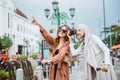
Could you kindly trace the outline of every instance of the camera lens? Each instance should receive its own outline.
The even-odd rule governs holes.
[[[70,34],[69,35],[71,36],[76,34],[76,30],[70,30]]]

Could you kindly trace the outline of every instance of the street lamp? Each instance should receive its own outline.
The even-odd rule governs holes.
[[[112,32],[112,27],[110,27],[110,49],[112,46],[112,33],[111,30]]]
[[[39,51],[38,51],[40,55],[40,50],[42,46],[42,45],[38,39],[37,43],[39,47]]]
[[[73,30],[75,30],[75,23],[71,23],[72,29]],[[75,39],[75,35],[73,35],[73,39],[74,43],[76,42]]]
[[[27,51],[26,52],[28,56],[28,49],[29,41],[24,38],[23,40],[25,43]]]
[[[50,20],[52,20],[53,23],[56,19],[57,21],[58,29],[60,27],[61,21],[64,21],[65,24],[66,20],[66,19],[70,19],[73,18],[74,17],[75,9],[76,8],[71,8],[69,9],[71,17],[71,18],[68,18],[67,14],[63,12],[60,12],[59,9],[58,4],[60,4],[56,1],[53,1],[52,4],[52,8],[53,6],[54,13],[51,15]],[[44,8],[46,18],[48,19],[48,18],[50,14],[50,9],[46,8],[45,10]]]
[[[106,22],[105,9],[105,0],[103,0],[103,16],[104,24],[104,28],[105,40],[106,38]]]
[[[120,20],[118,18],[117,21],[117,25],[120,25]]]

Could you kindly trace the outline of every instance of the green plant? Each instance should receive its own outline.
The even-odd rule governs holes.
[[[8,72],[7,72],[4,70],[0,70],[0,80],[7,80],[9,76]]]
[[[20,55],[20,59],[23,60],[27,60],[28,58],[28,56],[26,55]]]
[[[10,48],[11,47],[13,43],[12,39],[8,36],[3,36],[2,43],[3,48]]]
[[[35,53],[30,56],[34,59],[37,59],[38,55]]]
[[[107,34],[108,35],[104,38],[106,39],[103,39],[103,42],[106,44],[108,44],[108,47],[111,48],[111,46],[118,44],[120,44],[120,25],[115,25],[117,24],[113,25],[112,25],[103,29],[102,33]]]

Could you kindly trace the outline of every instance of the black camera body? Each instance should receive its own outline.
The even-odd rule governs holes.
[[[76,30],[70,30],[70,34],[69,35],[71,36],[76,34]]]

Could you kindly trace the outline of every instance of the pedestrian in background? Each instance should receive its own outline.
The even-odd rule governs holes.
[[[71,53],[74,57],[75,56],[79,54],[83,54],[84,56],[84,80],[117,80],[116,77],[113,67],[110,60],[110,52],[108,48],[106,46],[97,36],[90,34],[90,32],[87,26],[83,24],[82,24],[78,26],[76,30],[76,35],[77,39],[81,41],[81,45],[76,49],[74,49],[73,40],[72,42],[72,38],[73,37],[69,36],[69,32],[68,31],[68,35],[70,42],[70,47]],[[100,70],[101,71],[97,71],[98,67]]]
[[[36,19],[34,19],[34,17],[32,22],[37,25],[39,26],[40,30],[40,31],[42,35],[49,44],[51,45],[49,57],[50,60],[42,60],[42,62],[43,64],[50,61],[50,65],[49,76],[49,80],[69,80],[69,64],[67,62],[63,61],[64,57],[70,54],[69,41],[69,39],[67,35],[68,30],[70,30],[69,26],[65,25],[63,25],[59,28],[57,32],[57,36],[54,38],[45,30],[43,26],[38,23]]]
[[[20,61],[20,55],[17,51],[16,53],[16,60],[19,61]]]

